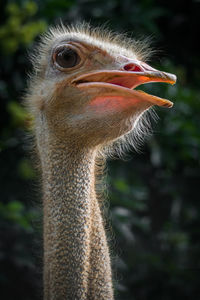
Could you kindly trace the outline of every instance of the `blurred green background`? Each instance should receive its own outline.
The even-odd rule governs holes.
[[[152,57],[151,65],[166,71],[174,73],[178,76],[178,84],[172,87],[162,84],[150,85],[151,93],[167,98],[175,102],[174,108],[170,110],[158,108],[156,110],[160,118],[157,124],[153,123],[154,135],[143,145],[141,153],[130,152],[128,159],[109,161],[107,176],[111,225],[113,229],[110,234],[115,281],[116,299],[123,300],[145,300],[200,299],[200,233],[200,201],[199,196],[200,174],[200,93],[199,89],[200,75],[200,59],[198,45],[200,22],[200,1],[196,0],[185,1],[127,0],[81,0],[5,1],[1,0],[0,39],[0,96],[0,270],[0,298],[7,300],[34,300],[41,299],[42,263],[40,213],[41,204],[37,176],[31,164],[29,140],[29,118],[20,103],[25,90],[27,74],[31,69],[27,54],[32,49],[34,42],[38,40],[38,35],[46,30],[49,24],[59,23],[60,19],[65,23],[81,20],[89,21],[94,25],[106,24],[111,29],[121,32],[126,32],[134,37],[151,37],[154,41],[154,48],[160,50]]]

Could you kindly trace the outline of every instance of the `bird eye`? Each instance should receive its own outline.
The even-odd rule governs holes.
[[[54,59],[59,66],[63,68],[71,68],[75,66],[80,63],[80,58],[76,51],[73,49],[65,47],[63,47],[56,51],[56,52],[54,56]]]

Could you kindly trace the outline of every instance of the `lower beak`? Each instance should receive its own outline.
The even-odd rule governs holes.
[[[168,107],[172,107],[173,103],[169,100],[160,98],[156,96],[150,95],[142,91],[134,90],[135,87],[142,84],[153,82],[163,82],[173,84],[176,82],[176,76],[170,73],[162,72],[152,68],[149,70],[142,70],[138,72],[130,71],[108,70],[99,71],[86,74],[80,76],[72,81],[79,89],[85,91],[94,95],[94,97],[98,90],[98,97],[119,97],[133,99],[135,102],[142,101],[150,102],[152,105],[156,105]]]

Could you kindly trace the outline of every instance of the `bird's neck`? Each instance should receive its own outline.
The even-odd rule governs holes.
[[[95,158],[96,154],[95,150],[78,148],[66,143],[54,137],[39,149],[42,167],[43,187],[44,199],[43,197],[44,215],[44,286],[45,300],[80,299],[112,299],[112,284],[109,253],[99,205],[95,195]]]

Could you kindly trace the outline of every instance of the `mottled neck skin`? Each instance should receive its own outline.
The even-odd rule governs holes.
[[[109,300],[113,299],[112,280],[109,253],[101,213],[95,191],[95,162],[96,150],[75,147],[54,136],[44,135],[39,146],[39,150],[42,168],[43,185],[44,227],[44,299],[47,300],[89,300],[102,299]]]

